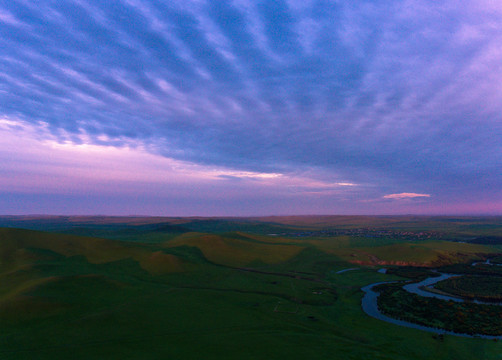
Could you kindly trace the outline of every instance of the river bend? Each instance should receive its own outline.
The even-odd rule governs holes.
[[[396,281],[390,282],[380,282],[371,284],[366,286],[361,289],[365,294],[362,299],[362,308],[364,312],[370,316],[383,321],[397,325],[430,332],[438,334],[447,334],[465,337],[491,339],[502,339],[502,336],[494,336],[478,334],[474,335],[454,332],[443,329],[435,328],[417,324],[406,321],[393,318],[384,314],[378,309],[377,300],[380,294],[372,289],[380,284],[389,283],[395,283]],[[458,302],[464,302],[465,300],[451,296],[442,295],[433,293],[420,289],[422,286],[429,286],[453,276],[457,276],[459,275],[447,274],[440,274],[440,276],[427,278],[427,279],[418,283],[408,284],[402,287],[409,292],[414,293],[420,296],[433,297],[447,301],[452,300]],[[478,303],[496,305],[502,305],[502,303],[492,303],[476,301]]]

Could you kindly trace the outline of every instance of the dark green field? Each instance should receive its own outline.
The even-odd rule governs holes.
[[[496,276],[465,275],[445,280],[440,282],[435,285],[435,288],[450,294],[466,298],[483,300],[488,301],[502,301],[502,276]]]
[[[369,317],[361,310],[362,286],[375,282],[427,276],[427,267],[450,266],[502,255],[502,245],[495,243],[484,244],[478,239],[502,237],[502,218],[340,217],[279,217],[244,219],[56,217],[0,217],[0,309],[0,359],[297,359],[501,359],[502,342],[446,335],[441,341],[430,333],[389,324]],[[377,272],[382,267],[392,268],[387,275]],[[355,269],[338,274],[341,269]]]

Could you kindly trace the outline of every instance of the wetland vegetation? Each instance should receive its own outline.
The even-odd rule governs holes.
[[[498,302],[502,302],[502,276],[465,275],[450,278],[437,283],[434,288],[447,293],[456,296],[468,299]]]
[[[462,334],[499,336],[502,335],[502,307],[497,305],[492,305],[478,304],[470,302],[456,302],[451,300],[447,301],[431,297],[423,297],[409,292],[403,289],[401,283],[379,285],[375,290],[379,292],[378,303],[378,307],[382,312],[390,317],[438,329],[442,329]]]

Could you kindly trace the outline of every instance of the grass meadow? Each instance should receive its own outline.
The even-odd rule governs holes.
[[[379,273],[381,267],[408,264],[428,266],[474,260],[502,252],[499,245],[486,245],[431,239],[421,241],[386,238],[381,239],[347,236],[316,236],[294,237],[266,235],[262,229],[300,227],[316,228],[326,227],[326,218],[319,224],[310,219],[297,223],[288,218],[273,224],[270,219],[246,222],[246,231],[237,231],[239,223],[228,225],[231,221],[213,223],[215,230],[197,220],[193,230],[189,222],[177,221],[184,230],[158,227],[146,224],[89,223],[69,226],[66,218],[51,232],[36,230],[0,228],[0,359],[157,359],[161,358],[190,359],[471,359],[500,359],[502,344],[496,341],[448,336],[441,340],[426,332],[400,327],[368,317],[361,309],[362,286],[375,282],[402,279],[395,275]],[[412,228],[426,228],[429,224],[413,224]],[[89,236],[91,231],[108,237]],[[347,267],[354,270],[336,274]]]

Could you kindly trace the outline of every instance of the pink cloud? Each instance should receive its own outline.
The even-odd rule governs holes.
[[[407,199],[421,197],[430,197],[430,194],[409,193],[399,193],[397,194],[389,194],[382,197],[385,199]]]
[[[328,182],[317,180],[307,175],[246,171],[223,167],[207,166],[166,157],[149,152],[142,142],[132,143],[118,147],[104,145],[92,144],[89,136],[82,131],[79,138],[80,143],[75,143],[70,140],[60,141],[50,133],[45,122],[36,126],[15,118],[0,117],[0,189],[6,192],[13,193],[35,194],[40,193],[51,194],[124,195],[130,195],[198,198],[203,199],[218,199],[260,194],[267,197],[280,195],[288,197],[305,196],[311,193],[338,194],[357,185],[349,182]],[[102,135],[97,139],[110,143],[115,139]]]

